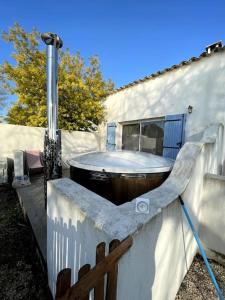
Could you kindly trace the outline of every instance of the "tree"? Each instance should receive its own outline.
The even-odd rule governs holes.
[[[12,55],[16,64],[5,62],[0,66],[0,76],[3,88],[10,94],[16,94],[18,98],[17,102],[9,109],[7,119],[8,123],[32,126],[46,126],[47,122],[46,91],[46,60],[45,49],[41,48],[40,33],[34,29],[30,33],[26,33],[19,24],[15,24],[8,32],[4,32],[2,36],[7,43],[12,43],[15,50]],[[111,80],[105,81],[101,73],[99,59],[95,56],[91,57],[87,66],[78,51],[74,56],[68,50],[64,51],[60,50],[59,55],[59,77],[58,84],[59,106],[59,127],[63,129],[72,130],[89,130],[93,124],[98,125],[104,118],[104,112],[103,103],[106,95],[113,90],[113,84]]]

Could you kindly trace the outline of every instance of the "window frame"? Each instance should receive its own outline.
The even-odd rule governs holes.
[[[161,121],[165,122],[165,116],[161,117],[151,118],[146,119],[136,120],[130,121],[120,122],[120,124],[122,127],[122,133],[121,137],[122,141],[121,140],[122,150],[126,150],[127,149],[123,149],[123,126],[128,125],[133,125],[137,124],[139,125],[139,129],[138,146],[138,152],[147,152],[141,150],[141,145],[142,127],[142,123],[144,123],[158,121],[156,122]],[[128,151],[133,151],[131,150],[130,150]]]

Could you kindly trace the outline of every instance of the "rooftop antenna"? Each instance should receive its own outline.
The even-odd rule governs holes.
[[[53,179],[60,178],[62,177],[61,156],[61,133],[58,127],[58,92],[57,88],[58,78],[58,50],[63,46],[63,42],[57,34],[51,33],[42,33],[41,36],[43,42],[47,45],[46,49],[47,63],[47,110],[48,128],[45,132],[44,149],[44,181],[45,203],[45,208],[47,204],[47,181]]]

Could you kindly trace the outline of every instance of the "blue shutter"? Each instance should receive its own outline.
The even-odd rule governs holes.
[[[115,141],[116,137],[116,123],[108,123],[107,126],[107,140],[106,149],[110,151],[116,150],[115,149],[116,145]]]
[[[169,115],[165,117],[164,133],[163,150],[163,156],[169,158],[176,159],[176,157],[180,149],[184,143],[184,134],[186,114],[180,114],[178,115]]]

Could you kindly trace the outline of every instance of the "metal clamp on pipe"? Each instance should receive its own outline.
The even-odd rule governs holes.
[[[53,33],[48,32],[46,33],[42,33],[41,36],[43,42],[47,45],[54,45],[57,49],[62,48],[63,44],[63,43],[60,37],[57,35]]]

